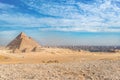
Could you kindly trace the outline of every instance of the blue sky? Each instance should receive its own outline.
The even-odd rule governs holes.
[[[120,0],[0,0],[0,45],[5,45],[20,33],[21,31],[26,33],[27,35],[31,36],[36,40],[43,45],[120,45]]]

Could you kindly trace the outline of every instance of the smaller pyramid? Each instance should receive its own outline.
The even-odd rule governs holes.
[[[29,52],[33,51],[33,49],[37,48],[35,47],[40,48],[41,46],[39,44],[30,37],[28,37],[25,33],[21,32],[16,38],[7,45],[8,48],[13,50],[13,52]]]

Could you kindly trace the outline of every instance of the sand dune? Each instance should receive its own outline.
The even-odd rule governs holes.
[[[4,49],[6,48],[1,48],[0,51],[0,79],[3,80],[7,79],[10,80],[119,80],[120,78],[120,54],[119,52],[115,53],[93,53],[85,51],[82,51],[80,52],[67,49],[57,48],[41,48],[40,52],[19,53],[10,53],[10,50]]]
[[[97,53],[93,53],[85,51],[82,51],[80,52],[67,49],[57,48],[41,48],[41,51],[40,52],[36,52],[22,53],[10,53],[10,51],[5,49],[0,50],[0,56],[4,57],[5,58],[0,58],[1,59],[4,59],[4,61],[2,60],[2,63],[14,63],[12,62],[17,63],[52,63],[56,62],[58,63],[73,62],[83,61],[98,60],[119,60],[120,58],[120,54],[118,53],[112,53],[114,54],[108,53],[101,53],[103,52],[99,53],[101,52]],[[9,61],[6,60],[8,60],[9,58]],[[6,58],[7,56],[7,59]]]

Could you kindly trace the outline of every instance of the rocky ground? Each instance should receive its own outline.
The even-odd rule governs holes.
[[[32,53],[10,53],[10,51],[2,48],[0,50],[0,80],[120,80],[120,54],[119,52],[115,53],[103,53],[101,52],[93,53],[85,51],[80,51],[80,52],[67,49],[51,48],[42,48],[40,52]]]
[[[119,60],[115,61],[109,60],[97,60],[95,61],[89,61],[69,63],[50,63],[34,64],[1,64],[0,67],[0,80],[120,80],[120,62]]]

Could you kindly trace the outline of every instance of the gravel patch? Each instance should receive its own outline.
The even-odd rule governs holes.
[[[0,67],[0,80],[120,80],[120,61],[101,60],[97,60],[99,61],[91,61],[83,62],[67,63],[51,63],[35,64],[1,64]]]

